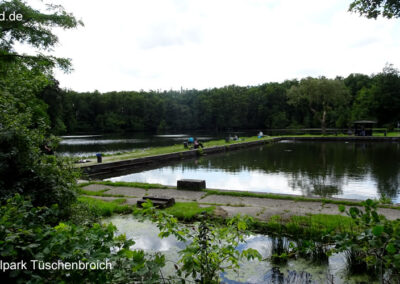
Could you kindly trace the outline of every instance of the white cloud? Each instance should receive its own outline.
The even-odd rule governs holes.
[[[102,91],[152,89],[206,88],[223,86],[228,84],[251,85],[302,77],[324,75],[330,77],[338,75],[345,76],[354,72],[369,74],[379,72],[388,61],[400,67],[400,57],[398,56],[400,20],[369,20],[347,12],[349,1],[321,0],[298,1],[294,0],[213,0],[161,0],[133,1],[123,0],[109,1],[53,0],[83,20],[86,26],[72,31],[58,31],[61,44],[56,49],[56,55],[72,58],[75,71],[67,75],[56,72],[62,86],[81,91],[91,91],[95,89]]]

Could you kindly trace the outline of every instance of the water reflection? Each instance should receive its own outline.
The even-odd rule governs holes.
[[[206,135],[200,132],[195,133],[179,134],[163,134],[163,135],[148,133],[134,133],[118,134],[96,135],[77,135],[63,136],[59,146],[57,149],[57,154],[67,156],[92,156],[99,152],[106,154],[111,154],[130,151],[137,149],[142,149],[150,147],[165,146],[177,144],[181,144],[191,136],[195,136],[202,141],[208,141],[212,139],[222,138],[224,134],[210,135]]]
[[[241,250],[249,248],[257,249],[263,257],[264,261],[253,260],[251,261],[242,261],[240,264],[240,269],[238,273],[230,271],[220,274],[222,282],[227,283],[278,283],[282,284],[297,283],[327,283],[326,279],[332,279],[332,283],[355,283],[354,281],[350,281],[344,273],[346,266],[346,262],[343,254],[335,254],[329,258],[329,262],[321,264],[316,264],[301,258],[296,260],[290,259],[286,265],[275,265],[267,260],[271,257],[273,246],[273,240],[269,237],[265,235],[253,235],[247,238],[246,243],[241,243],[237,249]],[[179,258],[178,251],[184,248],[184,243],[178,241],[172,236],[162,240],[158,238],[159,230],[155,225],[149,222],[139,222],[131,216],[114,216],[104,220],[105,223],[111,222],[118,228],[118,233],[122,233],[126,234],[127,238],[132,239],[136,242],[133,248],[140,249],[151,252],[161,251],[165,256],[167,265],[163,271],[164,275],[175,275],[175,270],[173,265]]]
[[[205,179],[208,188],[212,188],[293,194],[309,196],[315,195],[326,197],[352,198],[357,199],[378,198],[383,194],[399,204],[400,168],[400,148],[398,143],[349,143],[327,142],[295,142],[290,143],[279,143],[216,155],[205,156],[195,160],[187,160],[159,168],[115,177],[109,179],[116,181],[135,181],[176,185],[176,180],[184,178]]]

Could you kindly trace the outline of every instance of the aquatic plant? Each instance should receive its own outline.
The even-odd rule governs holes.
[[[172,235],[176,237],[177,239],[186,243],[186,247],[178,253],[182,256],[175,267],[178,279],[186,279],[190,276],[199,283],[219,283],[219,275],[227,270],[232,270],[237,272],[239,268],[239,263],[242,258],[248,260],[257,259],[261,260],[261,256],[257,250],[249,248],[242,250],[237,249],[240,243],[246,243],[246,237],[250,235],[249,224],[253,221],[251,217],[237,215],[226,222],[225,226],[216,225],[211,222],[206,212],[201,216],[200,222],[190,227],[183,227],[178,224],[178,220],[165,212],[161,210],[156,210],[148,199],[147,203],[142,203],[143,209],[136,209],[134,213],[137,217],[150,217],[151,220],[156,223],[160,231],[159,237],[163,238]]]
[[[271,238],[271,257],[270,259],[272,263],[277,264],[281,264],[285,263],[291,258],[292,258],[296,257],[296,253],[297,249],[295,245],[292,241],[289,241],[286,237],[276,236]]]
[[[330,250],[329,245],[326,244],[322,242],[318,242],[311,240],[300,239],[296,241],[296,243],[297,251],[298,255],[315,263],[321,264],[322,263],[327,263],[330,255]]]

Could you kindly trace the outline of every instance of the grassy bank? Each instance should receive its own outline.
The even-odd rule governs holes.
[[[101,217],[108,217],[114,214],[128,214],[132,213],[136,205],[130,205],[124,204],[127,200],[124,198],[120,198],[108,201],[103,200],[90,197],[91,196],[79,196],[78,201],[85,204],[96,214]],[[200,207],[197,202],[176,202],[173,206],[168,208],[164,209],[167,213],[175,217],[180,220],[185,221],[192,221],[196,219],[199,214],[206,212],[212,216],[215,209],[215,206]],[[111,195],[109,196],[116,197]]]
[[[314,214],[309,214],[305,216],[292,216],[288,219],[284,219],[279,215],[273,216],[266,222],[256,221],[252,228],[256,232],[274,235],[287,236],[296,239],[302,238],[320,241],[325,238],[329,242],[329,236],[335,233],[346,233],[357,232],[357,227],[353,220],[350,217],[338,215]]]
[[[136,149],[132,151],[128,152],[112,154],[108,155],[108,154],[103,155],[103,162],[111,162],[130,159],[139,158],[150,156],[154,156],[158,155],[174,153],[189,150],[184,148],[183,144],[174,144],[176,145],[168,146],[152,147],[141,149]],[[217,146],[221,146],[240,143],[247,142],[263,140],[269,140],[273,137],[265,137],[260,139],[256,136],[251,137],[243,137],[236,141],[231,141],[227,142],[223,139],[217,140],[213,140],[206,142],[202,143],[205,148]],[[92,159],[95,161],[87,163],[79,164],[76,166],[85,166],[97,163],[96,162],[96,157],[92,156],[88,157],[88,159]],[[82,157],[78,158],[81,159]]]
[[[203,212],[207,212],[207,213],[212,215],[214,210],[215,210],[215,206],[202,207],[201,208],[197,202],[178,202],[173,206],[165,209],[165,210],[168,214],[172,215],[180,220],[186,221],[190,221],[195,220],[198,216],[200,214]]]
[[[114,214],[128,214],[133,212],[132,207],[132,206],[122,204],[126,202],[126,199],[121,198],[110,201],[106,201],[85,196],[79,196],[78,201],[85,204],[99,216],[104,217],[108,217],[113,215]]]

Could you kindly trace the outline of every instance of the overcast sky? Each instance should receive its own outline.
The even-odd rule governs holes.
[[[346,76],[352,73],[372,74],[380,72],[386,63],[391,63],[400,68],[400,19],[388,19],[370,20],[347,11],[351,0],[162,0],[54,0],[50,3],[58,3],[86,24],[76,30],[56,31],[61,42],[55,49],[54,55],[72,58],[74,71],[70,74],[55,73],[62,87],[80,91],[98,91],[143,90],[192,88],[203,89],[233,84],[244,86],[311,76]]]

